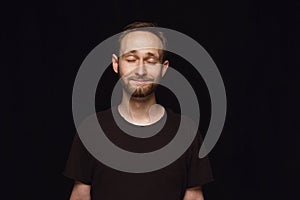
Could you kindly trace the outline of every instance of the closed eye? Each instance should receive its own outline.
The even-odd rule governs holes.
[[[133,63],[137,60],[135,59],[126,59],[126,61],[130,63]]]
[[[133,63],[138,59],[134,56],[131,55],[126,57],[126,61],[130,63]]]
[[[159,60],[153,57],[147,59],[147,63],[152,64],[156,64],[158,61]]]

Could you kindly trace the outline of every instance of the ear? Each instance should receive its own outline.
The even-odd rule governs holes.
[[[169,61],[167,60],[166,59],[162,65],[162,78],[164,76],[166,72],[169,65]]]
[[[118,58],[114,53],[112,56],[112,62],[113,70],[116,72],[114,73],[118,73],[118,64],[119,66]]]

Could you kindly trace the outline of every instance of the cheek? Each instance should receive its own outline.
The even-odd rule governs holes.
[[[154,76],[154,77],[158,77],[161,76],[161,72],[162,72],[160,67],[153,67],[148,69],[148,73]]]
[[[128,73],[126,69],[126,67],[123,67],[125,66],[121,64],[123,63],[119,63],[118,71],[120,76],[122,76],[126,74],[127,73]]]
[[[119,68],[119,75],[121,76],[125,76],[125,77],[130,74],[130,71],[128,69],[124,68]]]
[[[122,62],[119,62],[119,73],[123,75],[126,75],[131,73],[135,68],[135,67],[134,65],[130,65],[126,63]]]

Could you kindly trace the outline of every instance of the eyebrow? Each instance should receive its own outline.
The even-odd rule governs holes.
[[[137,50],[132,50],[122,55],[122,57],[124,57],[128,56],[132,54],[136,54],[137,52]],[[149,52],[145,53],[147,54],[147,57],[158,57],[153,53]]]
[[[157,57],[154,53],[148,52],[147,51],[147,56],[150,57]]]

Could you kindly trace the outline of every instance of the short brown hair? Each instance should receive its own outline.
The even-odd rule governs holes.
[[[154,34],[159,38],[162,43],[163,47],[163,49],[159,50],[161,61],[165,60],[164,59],[165,51],[167,43],[166,37],[164,36],[163,32],[159,31],[156,29],[153,28],[157,27],[159,26],[155,23],[149,22],[143,22],[137,21],[126,25],[123,29],[123,31],[119,37],[119,42],[118,40],[119,45],[118,46],[118,50],[120,50],[120,45],[122,40],[128,33],[138,30],[150,32]]]

